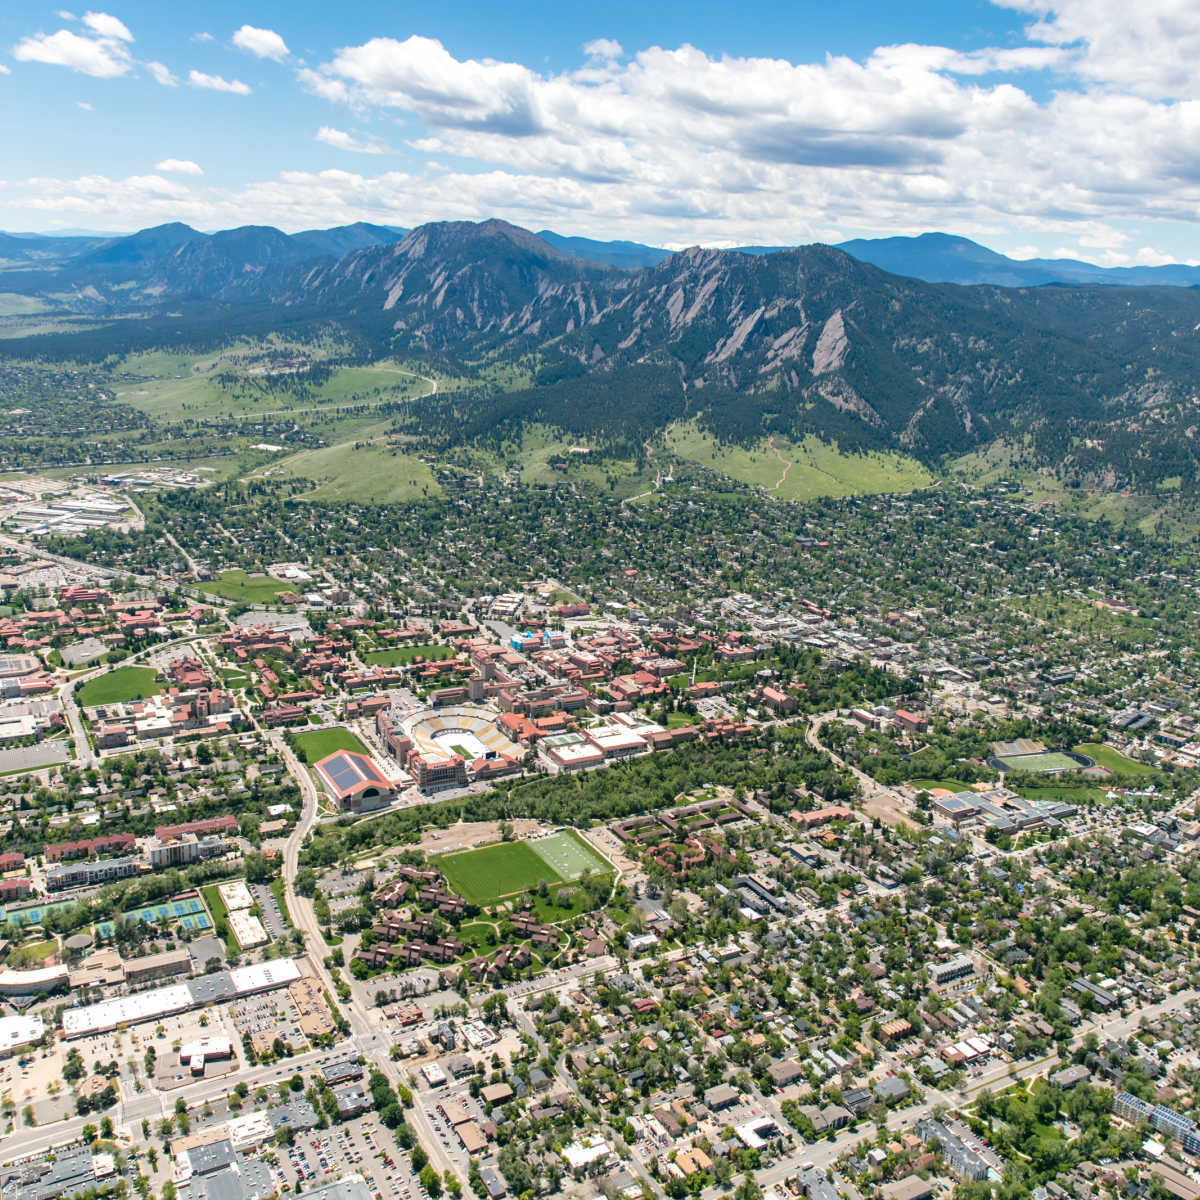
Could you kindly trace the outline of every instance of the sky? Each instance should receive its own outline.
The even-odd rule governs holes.
[[[432,220],[503,218],[531,229],[668,246],[802,243],[942,231],[968,236],[1016,257],[1074,257],[1109,265],[1200,261],[1200,5],[1194,0],[825,0],[761,0],[750,6],[710,0],[612,0],[600,5],[521,3],[288,0],[98,0],[103,8],[60,9],[27,0],[7,0],[0,19],[0,229],[128,231],[178,219],[203,230],[272,223],[288,232],[361,220],[408,227]]]

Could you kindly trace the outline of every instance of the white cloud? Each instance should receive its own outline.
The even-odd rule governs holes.
[[[83,23],[89,30],[100,38],[130,42],[134,41],[133,35],[121,20],[107,13],[88,11],[83,18]]]
[[[8,66],[4,64],[0,64],[0,75],[11,75],[11,70]]]
[[[624,53],[621,43],[613,39],[603,38],[598,38],[586,43],[583,47],[584,54],[590,59],[597,59],[605,61],[614,61],[623,57]]]
[[[389,149],[384,143],[373,137],[361,138],[344,131],[328,126],[321,126],[316,135],[316,140],[340,150],[356,153],[373,154],[388,153]]]
[[[177,79],[165,65],[156,61],[147,61],[144,66],[156,83],[162,86],[171,87],[177,86]]]
[[[1184,258],[1200,198],[1200,77],[1190,66],[1200,54],[1200,8],[1191,0],[1143,0],[1135,12],[1111,0],[1001,0],[1030,20],[1026,43],[955,48],[906,44],[880,47],[861,60],[833,54],[815,62],[708,54],[692,46],[647,47],[631,54],[607,37],[587,43],[574,70],[551,72],[516,62],[458,58],[432,38],[377,38],[339,49],[321,66],[294,65],[300,86],[351,114],[321,126],[316,139],[337,150],[376,156],[389,148],[362,131],[372,116],[404,120],[410,169],[369,174],[291,172],[229,190],[193,184],[182,197],[162,192],[144,179],[52,181],[42,195],[27,187],[28,205],[56,205],[116,225],[129,210],[209,227],[267,220],[291,229],[355,219],[410,225],[431,219],[498,215],[537,228],[547,224],[601,237],[631,236],[664,244],[786,243],[940,228],[1046,255],[1054,246],[1112,261],[1150,261],[1155,254]],[[86,55],[109,54],[118,75],[130,68],[124,41],[88,35]],[[191,85],[247,94],[245,83],[192,71]],[[1031,72],[1043,72],[1045,93],[1020,86]]]
[[[239,80],[227,80],[220,76],[207,74],[193,69],[189,73],[188,80],[191,86],[211,90],[240,95],[247,95],[252,91],[247,85]]]
[[[1123,0],[992,0],[999,5],[1031,15],[1037,19],[1026,30],[1030,40],[1070,51],[1073,72],[1089,84],[1126,89],[1142,95],[1163,98],[1197,98],[1200,86],[1194,66],[1200,55],[1200,9],[1190,0],[1140,0],[1132,5]]]
[[[52,34],[37,34],[22,39],[13,49],[13,57],[20,61],[41,63],[60,66],[97,78],[113,78],[127,74],[133,62],[122,41],[117,39],[84,37],[64,29]]]
[[[208,32],[201,31],[196,33],[191,36],[192,41],[200,44],[209,43],[215,41],[214,35]]]
[[[83,111],[88,112],[93,111],[93,106],[91,103],[84,101],[76,101],[76,107]]]
[[[232,36],[233,45],[258,57],[280,61],[288,56],[289,51],[282,37],[272,30],[244,24]]]
[[[204,174],[202,169],[195,161],[173,158],[167,158],[156,164],[155,171],[192,176],[200,176]]]

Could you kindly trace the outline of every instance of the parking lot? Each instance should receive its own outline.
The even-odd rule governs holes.
[[[276,1039],[298,1051],[307,1049],[307,1042],[299,1030],[299,1016],[286,991],[281,991],[253,996],[233,1003],[229,1006],[230,1023],[236,1028],[238,1038],[248,1034],[256,1054],[263,1055],[271,1049]]]
[[[402,1200],[421,1200],[425,1195],[413,1172],[408,1154],[397,1147],[392,1136],[381,1124],[375,1114],[370,1113],[352,1122],[297,1135],[292,1145],[281,1147],[274,1151],[277,1161],[272,1167],[276,1184],[281,1190],[286,1187],[293,1192],[307,1191],[334,1178],[353,1173],[360,1173],[377,1200],[387,1197],[398,1197]]]

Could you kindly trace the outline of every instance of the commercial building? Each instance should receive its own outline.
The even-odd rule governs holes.
[[[227,919],[229,927],[240,948],[243,950],[267,943],[268,938],[265,929],[260,920],[244,908],[227,912]]]
[[[40,1041],[45,1032],[44,1020],[39,1016],[27,1016],[20,1015],[0,1017],[0,1058],[6,1058]]]
[[[263,963],[216,972],[179,983],[66,1010],[62,1016],[63,1037],[71,1038],[109,1031],[124,1026],[160,1019],[164,1016],[289,986],[302,977],[298,962],[290,959],[274,959]],[[0,974],[0,992],[3,988],[4,976]],[[62,979],[66,981],[66,970],[62,967]]]
[[[65,965],[58,965],[48,967],[26,970],[6,969],[0,972],[0,995],[9,996],[32,996],[51,993],[68,985],[69,973]]]
[[[227,1060],[233,1058],[233,1043],[228,1037],[210,1036],[181,1045],[179,1052],[179,1063],[188,1067],[193,1076],[203,1075],[206,1062]]]

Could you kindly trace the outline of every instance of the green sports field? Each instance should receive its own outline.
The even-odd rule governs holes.
[[[610,866],[574,833],[564,832],[549,837],[526,842],[501,843],[436,858],[433,862],[444,874],[452,889],[469,902],[479,905],[490,905],[500,899],[532,890],[543,880],[551,887],[576,881],[587,871],[599,874],[610,872]]]
[[[357,736],[349,730],[341,727],[294,734],[292,739],[297,755],[307,763],[314,763],[338,750],[345,750],[367,755],[368,750]]]
[[[563,831],[548,837],[536,839],[528,843],[537,855],[553,869],[560,878],[567,882],[575,882],[588,872],[595,874],[605,874],[611,871],[609,864],[574,831]]]
[[[500,899],[534,889],[542,879],[551,885],[562,883],[562,878],[524,842],[496,843],[477,849],[435,858],[434,863],[444,874],[451,888],[469,902],[479,905],[489,905]]]
[[[127,666],[117,668],[83,684],[77,693],[78,704],[85,707],[144,699],[162,692],[165,683],[156,682],[157,670],[149,667]]]
[[[229,570],[220,573],[217,580],[201,581],[196,584],[197,588],[209,594],[237,603],[252,603],[267,604],[273,602],[279,595],[296,591],[298,585],[277,580],[265,575],[249,575],[241,570]]]
[[[1044,752],[1034,754],[999,757],[997,761],[1008,771],[1043,773],[1080,770],[1083,765],[1067,755],[1057,752]]]

